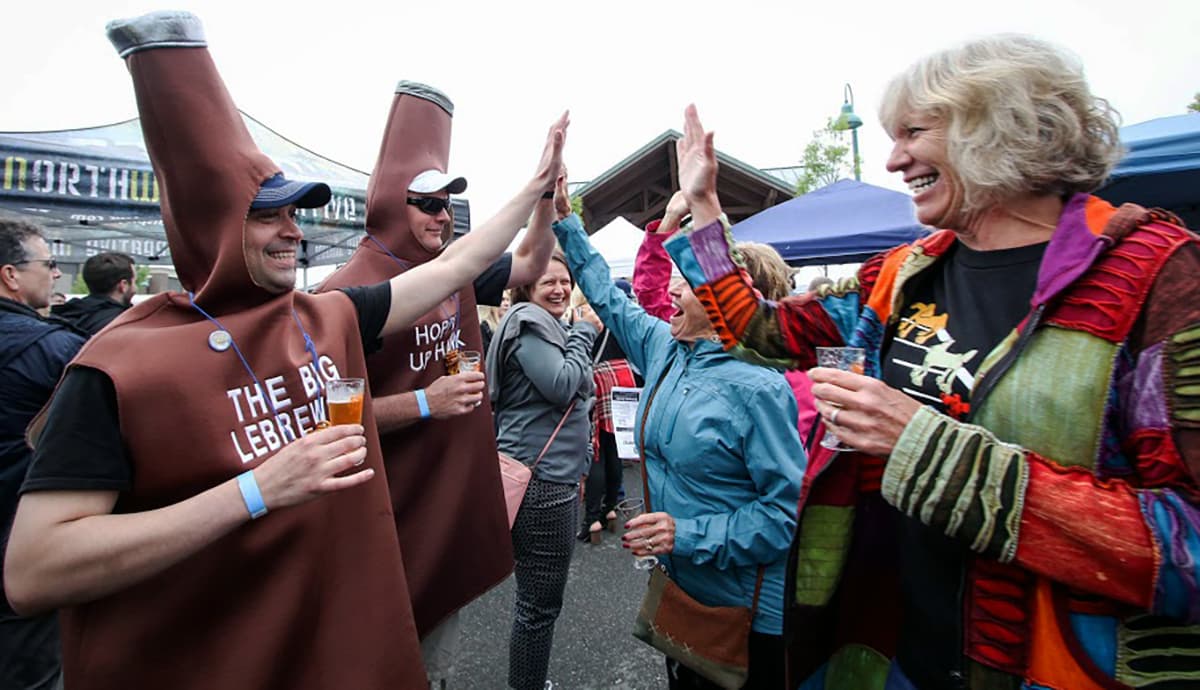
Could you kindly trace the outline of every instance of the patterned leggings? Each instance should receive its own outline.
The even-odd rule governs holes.
[[[516,596],[514,617],[510,643],[508,684],[516,690],[542,690],[545,684],[553,638],[554,625],[561,609],[575,537],[579,506],[577,485],[543,481],[533,477],[530,483],[512,529],[516,582]]]

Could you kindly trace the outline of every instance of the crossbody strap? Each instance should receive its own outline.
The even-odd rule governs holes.
[[[609,338],[610,330],[611,329],[605,328],[603,338],[593,357],[593,366],[599,362],[600,358],[603,354]]]
[[[662,382],[661,376],[652,389],[643,412],[639,436],[639,447],[642,456],[641,469],[641,475],[643,487],[643,499],[646,512],[651,512],[650,495],[646,468],[647,458],[645,447],[645,433],[649,411],[650,411],[652,404]]]
[[[530,467],[532,471],[540,462],[548,450],[564,424],[573,409],[578,401],[577,396],[571,402],[566,411],[535,461]]]
[[[652,512],[650,500],[650,493],[648,487],[648,479],[646,467],[647,463],[647,455],[645,449],[645,430],[649,412],[656,394],[662,382],[661,377],[652,390],[643,413],[639,438],[639,446],[642,454],[641,471],[643,490],[643,498],[646,513]],[[759,565],[757,573],[755,589],[752,602],[751,613],[752,620],[756,615],[758,604],[765,572],[765,565]]]

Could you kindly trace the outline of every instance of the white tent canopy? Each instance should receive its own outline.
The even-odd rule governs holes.
[[[606,260],[612,271],[613,278],[631,278],[635,259],[643,237],[643,231],[630,223],[622,217],[618,217],[592,235],[590,239],[592,244]],[[523,239],[526,229],[522,229],[509,247],[510,252],[515,251]]]
[[[631,278],[637,253],[643,239],[644,231],[631,223],[621,216],[617,217],[590,236],[590,241],[594,248],[603,256],[610,267],[613,278]]]

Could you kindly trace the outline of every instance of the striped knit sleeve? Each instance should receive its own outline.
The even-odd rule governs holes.
[[[738,357],[756,363],[785,368],[806,369],[815,365],[814,347],[820,345],[842,345],[853,331],[858,311],[858,293],[854,290],[824,298],[845,306],[843,319],[835,323],[832,310],[810,296],[793,296],[778,302],[772,302],[761,297],[738,262],[728,230],[718,221],[689,232],[678,232],[666,242],[665,247],[703,305],[726,350]]]

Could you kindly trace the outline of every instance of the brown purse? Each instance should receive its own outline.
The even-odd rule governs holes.
[[[749,639],[764,576],[764,566],[759,566],[752,606],[707,606],[697,601],[670,579],[662,564],[652,570],[647,590],[635,621],[633,635],[720,687],[735,690],[743,687],[749,676]],[[643,412],[641,432],[643,498],[647,512],[651,512],[647,477],[644,439],[646,419],[657,390],[656,386]]]

